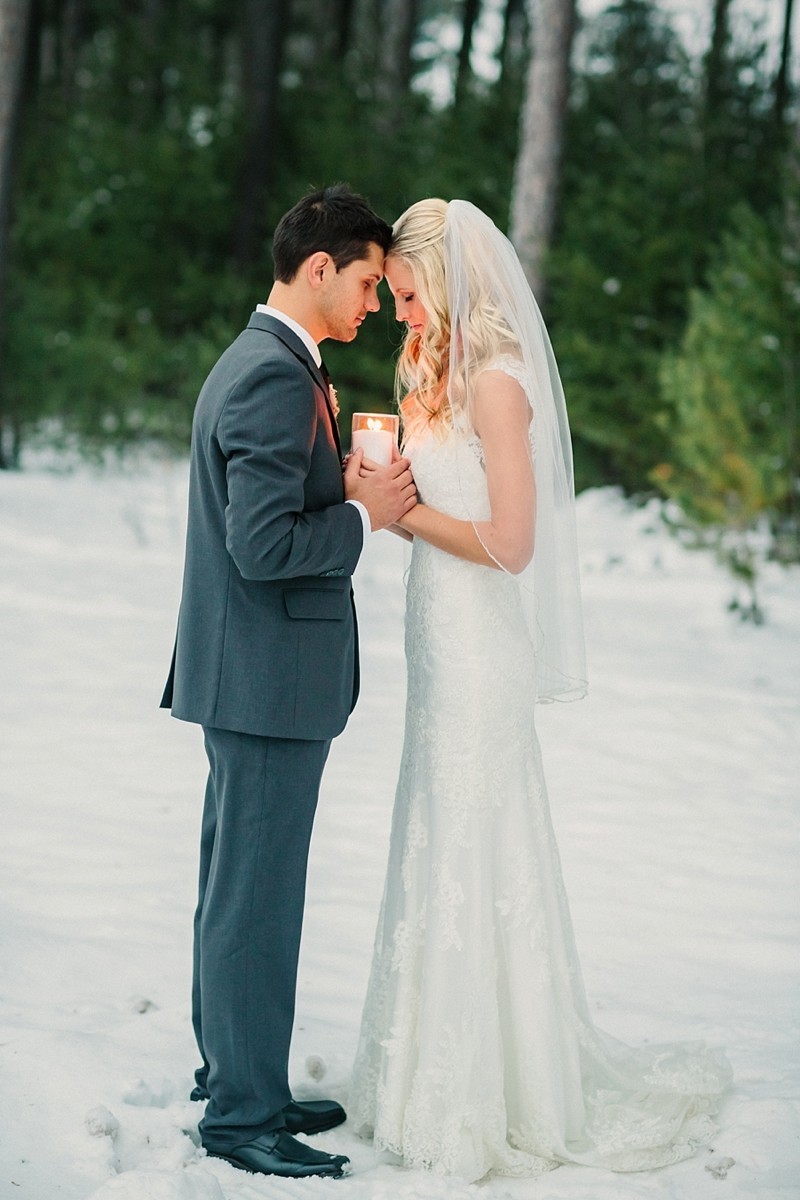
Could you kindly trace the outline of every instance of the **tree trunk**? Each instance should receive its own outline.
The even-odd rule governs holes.
[[[774,110],[776,124],[782,135],[785,127],[786,113],[790,90],[789,67],[791,59],[791,29],[794,0],[785,0],[785,5],[780,65],[776,78],[775,87]]]
[[[336,30],[336,48],[337,56],[341,62],[349,51],[351,44],[355,10],[355,0],[337,0],[335,16]]]
[[[524,43],[524,36],[525,14],[523,0],[506,0],[503,17],[502,36],[499,54],[499,60],[501,68],[501,80],[505,81],[516,57],[515,50],[518,44]]]
[[[457,106],[463,97],[471,74],[470,57],[474,28],[480,13],[480,0],[464,0],[463,6],[462,29],[462,36],[458,59],[455,87],[455,102]]]
[[[16,145],[20,121],[25,67],[27,58],[27,37],[30,15],[30,0],[0,0],[0,347],[5,337],[6,287],[7,277]],[[10,431],[5,400],[5,381],[2,377],[2,357],[0,360],[0,467],[9,465],[8,459],[15,457],[13,425]],[[9,431],[12,435],[12,447],[6,450]]]
[[[242,99],[246,132],[239,176],[238,211],[233,234],[233,256],[235,264],[243,271],[248,270],[261,253],[266,227],[266,200],[273,173],[278,136],[277,111],[280,69],[289,16],[290,0],[243,0],[244,17],[241,35],[242,75]]]
[[[65,103],[69,104],[74,94],[76,72],[84,20],[84,0],[65,0],[61,14],[60,29],[60,43],[59,70]]]
[[[304,6],[295,1],[294,15],[297,24],[307,29],[310,46],[309,58],[315,69],[320,67],[321,60],[325,60],[324,74],[330,75],[330,64],[336,64],[341,70],[353,47],[356,10],[356,0],[333,0],[324,6],[316,0],[305,0]]]
[[[707,124],[713,121],[721,106],[725,90],[726,52],[730,34],[729,16],[731,0],[714,0],[714,5],[711,44],[706,59],[705,97],[706,119]]]
[[[412,73],[412,53],[418,18],[419,0],[386,0],[383,13],[383,22],[376,88],[376,94],[390,105],[401,102],[409,90]]]
[[[515,166],[511,213],[511,236],[534,294],[542,306],[544,299],[544,260],[551,242],[556,220],[559,194],[565,117],[569,90],[569,63],[575,23],[575,0],[528,0],[532,43],[521,121],[521,138]]]
[[[370,85],[374,86],[380,49],[382,26],[381,3],[377,0],[356,0],[353,22],[352,41],[354,49],[358,52],[358,59]]]
[[[162,59],[161,48],[163,41],[163,25],[165,14],[162,0],[142,0],[140,13],[138,19],[141,30],[141,41],[149,93],[151,97],[154,111],[159,111],[163,108],[165,96],[163,77],[164,64]]]

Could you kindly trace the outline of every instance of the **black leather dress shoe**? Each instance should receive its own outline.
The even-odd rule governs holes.
[[[311,1135],[335,1128],[346,1120],[346,1114],[341,1105],[331,1100],[320,1100],[318,1101],[291,1101],[283,1110],[285,1125],[289,1133],[293,1135],[300,1133]],[[205,1102],[210,1098],[207,1089],[198,1085],[191,1091],[190,1100],[197,1102]]]
[[[262,1135],[251,1141],[231,1149],[216,1150],[209,1146],[205,1147],[208,1155],[225,1161],[238,1168],[254,1174],[274,1175],[289,1178],[302,1178],[316,1176],[339,1178],[346,1174],[351,1162],[346,1156],[327,1154],[295,1139],[285,1129]]]
[[[311,1135],[335,1128],[346,1120],[345,1110],[336,1102],[331,1100],[299,1101],[292,1100],[283,1110],[286,1128],[292,1136],[300,1133]]]

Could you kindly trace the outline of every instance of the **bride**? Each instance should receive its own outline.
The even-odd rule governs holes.
[[[549,812],[534,719],[534,701],[579,699],[586,691],[569,432],[562,388],[546,330],[512,247],[487,216],[466,201],[425,200],[400,216],[385,272],[407,332],[397,370],[405,439],[421,502],[403,518],[402,533],[414,540],[407,586],[406,645],[408,676],[406,723],[386,882],[350,1097],[355,1128],[407,1164],[474,1181],[490,1172],[534,1176],[567,1162],[633,1172],[679,1161],[714,1134],[712,1115],[730,1077],[724,1057],[695,1045],[628,1047],[594,1028],[585,998]]]

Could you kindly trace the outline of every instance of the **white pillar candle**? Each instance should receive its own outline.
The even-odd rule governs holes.
[[[396,442],[398,417],[388,414],[371,414],[355,413],[353,417],[353,425],[351,446],[352,450],[362,449],[365,457],[380,465],[389,465],[392,460],[392,449]]]

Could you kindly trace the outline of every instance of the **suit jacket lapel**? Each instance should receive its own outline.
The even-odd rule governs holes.
[[[314,382],[323,392],[338,453],[341,459],[342,453],[339,429],[332,405],[329,386],[324,377],[321,370],[314,361],[305,345],[288,326],[281,321],[266,314],[253,312],[247,327],[258,329],[271,334],[278,338],[302,364],[310,374]]]

